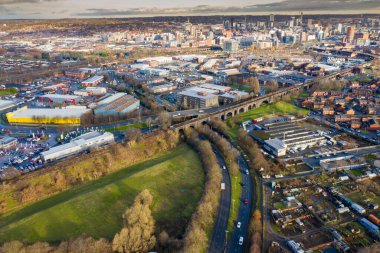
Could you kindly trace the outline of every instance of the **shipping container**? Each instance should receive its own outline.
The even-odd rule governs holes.
[[[378,225],[380,224],[380,219],[375,216],[376,215],[370,214],[368,217],[369,220],[375,224]]]

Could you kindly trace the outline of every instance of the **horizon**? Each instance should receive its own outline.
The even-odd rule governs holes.
[[[173,3],[168,0],[159,1],[147,0],[141,1],[137,4],[129,0],[121,2],[117,0],[110,0],[105,7],[103,2],[98,0],[92,1],[82,1],[79,3],[74,0],[0,0],[0,12],[1,20],[36,19],[62,19],[95,18],[125,18],[148,17],[171,16],[197,16],[230,15],[257,15],[280,14],[294,15],[302,12],[313,15],[317,13],[322,14],[348,15],[353,14],[380,14],[380,3],[375,0],[324,0],[322,5],[318,0],[311,0],[307,2],[300,0],[266,0],[262,1],[256,0],[245,0],[241,1],[237,4],[229,0],[221,0],[216,4],[210,0],[193,0],[195,1],[183,0]]]

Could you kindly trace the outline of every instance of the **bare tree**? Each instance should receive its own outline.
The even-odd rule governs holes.
[[[158,121],[160,125],[163,130],[167,130],[171,124],[171,118],[169,114],[169,113],[164,111],[164,112],[159,113],[157,117]]]

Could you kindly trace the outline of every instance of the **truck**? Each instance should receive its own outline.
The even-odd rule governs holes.
[[[225,183],[221,183],[221,190],[225,190]]]

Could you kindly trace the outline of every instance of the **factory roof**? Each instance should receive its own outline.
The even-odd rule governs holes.
[[[47,94],[40,97],[46,98],[50,98],[65,99],[69,100],[72,99],[77,99],[81,97],[79,96],[74,95],[62,94]]]
[[[80,117],[85,113],[89,111],[90,110],[85,107],[81,106],[69,106],[71,107],[55,108],[22,108],[11,113],[12,115],[13,113],[12,118],[29,118],[36,117],[47,118],[45,117],[52,118],[69,118],[73,117],[76,118]]]
[[[0,111],[3,110],[4,110],[16,105],[17,103],[17,102],[10,100],[0,100]]]
[[[92,83],[99,80],[104,78],[104,76],[96,76],[98,75],[91,77],[83,81],[82,83]]]

